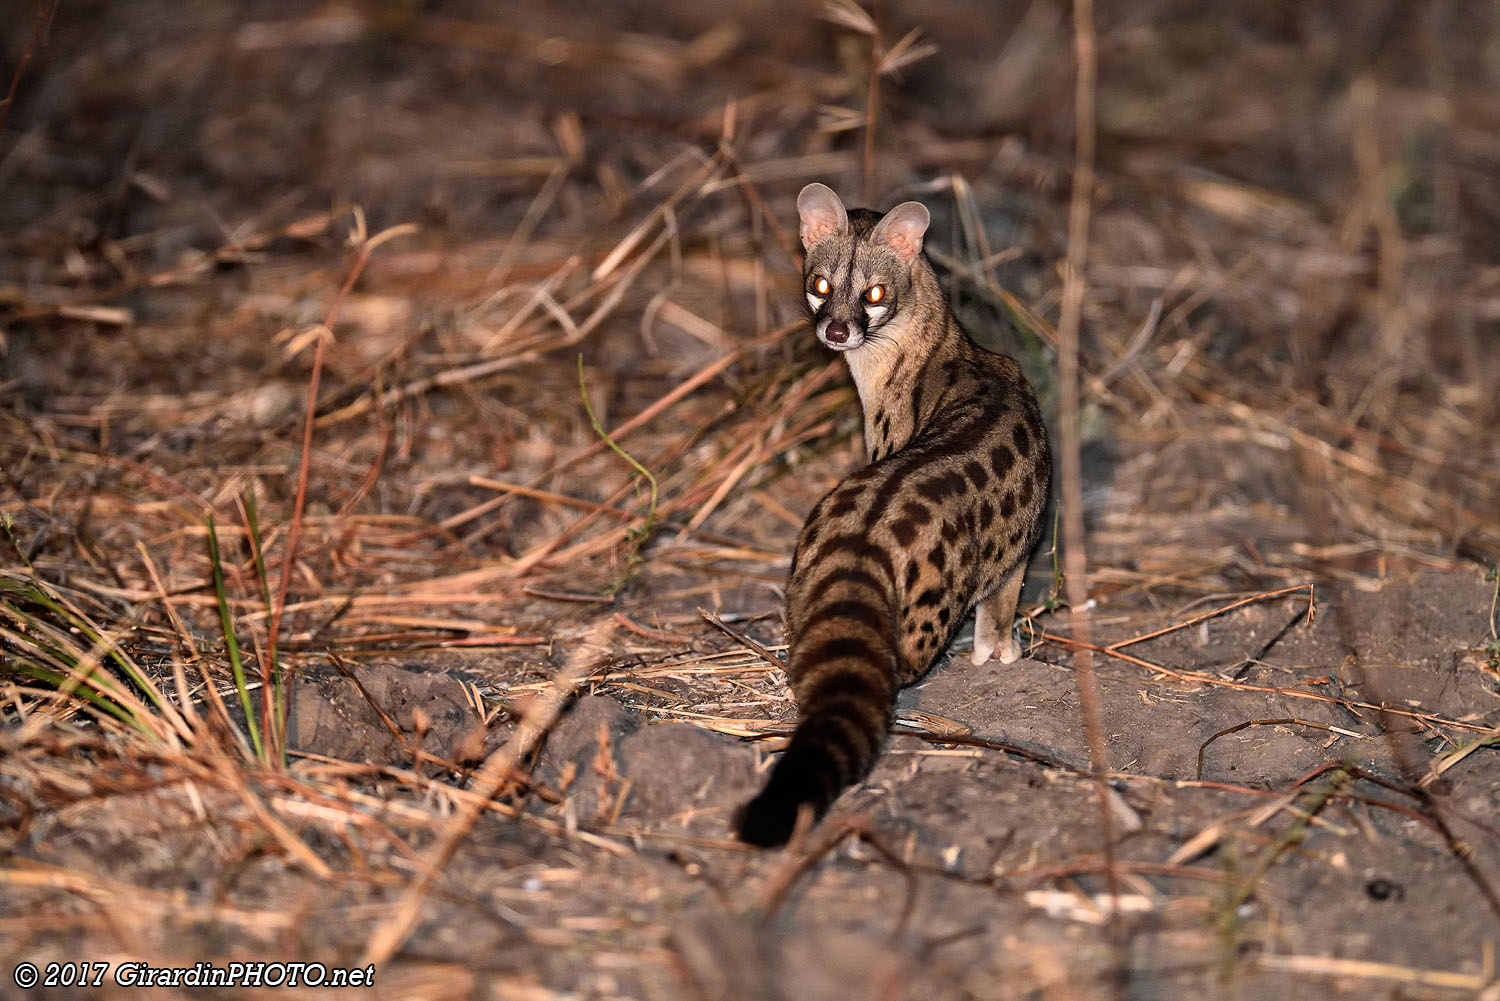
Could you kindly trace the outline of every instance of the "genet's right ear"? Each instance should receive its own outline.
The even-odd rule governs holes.
[[[804,248],[808,249],[821,240],[829,236],[848,232],[849,224],[846,209],[837,195],[826,185],[814,182],[803,188],[798,197],[797,204],[800,220],[800,236]]]
[[[898,205],[886,213],[872,231],[871,238],[875,243],[887,245],[909,267],[922,249],[924,235],[930,224],[930,213],[921,203],[909,201]]]

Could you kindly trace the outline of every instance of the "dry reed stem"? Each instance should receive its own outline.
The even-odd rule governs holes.
[[[1079,335],[1085,294],[1090,215],[1093,194],[1095,129],[1094,112],[1097,62],[1092,0],[1073,0],[1076,72],[1075,107],[1075,151],[1061,317],[1058,324],[1061,443],[1059,448],[1063,513],[1062,538],[1069,620],[1073,635],[1078,638],[1073,660],[1095,784],[1112,925],[1118,920],[1119,877],[1116,871],[1112,813],[1106,776],[1108,768],[1092,654],[1083,508],[1079,393]]]
[[[273,608],[268,625],[265,652],[261,659],[262,717],[265,722],[268,760],[281,761],[282,746],[275,724],[281,708],[272,705],[272,667],[277,661],[277,645],[301,532],[309,484],[313,435],[319,388],[327,344],[346,298],[368,263],[373,250],[390,238],[408,231],[410,227],[402,227],[366,238],[363,213],[356,209],[355,213],[359,246],[358,253],[322,324],[322,331],[315,334],[314,355],[308,380],[301,447],[297,472],[297,483]]]

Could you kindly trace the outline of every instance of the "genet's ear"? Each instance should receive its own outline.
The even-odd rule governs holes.
[[[839,197],[826,185],[815,182],[804,187],[798,196],[797,203],[800,219],[800,237],[805,249],[810,249],[815,244],[828,236],[847,232],[849,228],[847,212]]]
[[[885,245],[896,252],[908,266],[922,250],[923,237],[930,223],[930,215],[926,207],[914,200],[897,205],[886,213],[875,227],[871,235],[872,241]]]

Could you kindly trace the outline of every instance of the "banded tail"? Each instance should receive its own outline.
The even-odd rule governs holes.
[[[734,821],[739,839],[759,847],[776,847],[789,841],[803,805],[810,807],[815,821],[822,817],[842,791],[867,776],[881,754],[893,717],[897,684],[896,605],[893,582],[882,580],[878,560],[860,560],[852,564],[836,558],[792,573],[791,593],[816,594],[799,623],[793,623],[794,637],[787,668],[799,707],[799,720],[789,743],[762,791],[742,807]]]

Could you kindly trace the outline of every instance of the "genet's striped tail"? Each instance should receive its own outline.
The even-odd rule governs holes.
[[[865,777],[876,762],[886,740],[894,708],[895,672],[865,649],[823,660],[795,685],[803,713],[788,746],[762,791],[742,807],[733,822],[740,840],[761,847],[781,846],[790,838],[803,805],[810,807],[815,821],[822,816],[842,791]],[[821,643],[819,653],[826,655],[844,642]],[[795,650],[788,673],[798,677],[798,656]],[[863,646],[856,641],[847,646]]]

